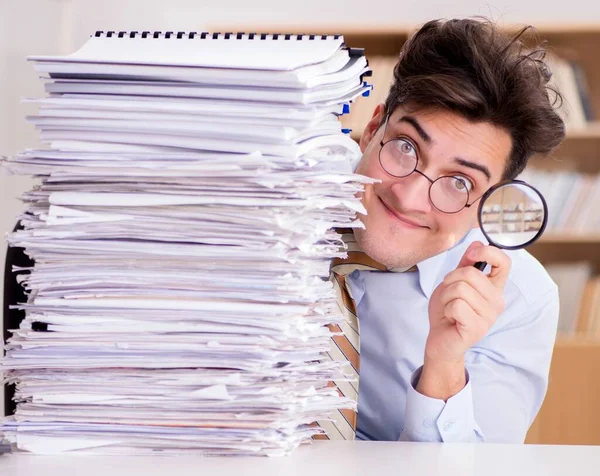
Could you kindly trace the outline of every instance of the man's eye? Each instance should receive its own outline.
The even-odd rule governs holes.
[[[415,150],[413,146],[410,142],[401,139],[397,139],[396,144],[397,151],[404,155],[413,155],[415,154]]]
[[[453,185],[456,190],[461,191],[466,191],[470,192],[474,187],[473,183],[467,178],[463,176],[454,176],[454,181]]]

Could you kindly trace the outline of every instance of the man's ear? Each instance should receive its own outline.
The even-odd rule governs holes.
[[[371,120],[367,124],[362,133],[359,143],[361,151],[364,153],[366,148],[369,144],[373,138],[379,127],[384,117],[385,113],[385,105],[382,103],[378,104],[374,111]]]

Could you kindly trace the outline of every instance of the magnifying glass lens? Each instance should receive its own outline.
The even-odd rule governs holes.
[[[507,249],[516,249],[532,243],[543,231],[546,221],[547,209],[544,199],[538,191],[524,182],[509,182],[493,188],[483,199],[480,205],[480,225],[489,242],[497,247]]]
[[[504,249],[514,250],[530,245],[542,235],[547,223],[548,215],[547,204],[539,191],[525,182],[516,180],[499,184],[491,188],[482,198],[479,208],[479,221],[482,232],[491,245]],[[474,264],[478,269],[483,270],[486,264],[482,262]]]

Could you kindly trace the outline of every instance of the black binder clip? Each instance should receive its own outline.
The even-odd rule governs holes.
[[[364,48],[348,48],[348,51],[351,58],[356,57],[360,57],[364,56]]]

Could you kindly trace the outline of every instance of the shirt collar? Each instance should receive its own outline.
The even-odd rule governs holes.
[[[488,243],[479,228],[474,228],[468,232],[451,248],[439,254],[426,259],[416,264],[419,272],[419,282],[421,289],[425,296],[429,299],[437,286],[442,282],[446,275],[456,267],[458,261],[452,259],[447,263],[449,252],[475,240],[479,240]],[[360,250],[354,238],[353,230],[337,230],[341,233],[346,232],[342,237],[351,250]],[[404,271],[403,269],[391,269],[390,272],[399,272]]]
[[[417,264],[417,267],[419,271],[419,283],[422,291],[429,300],[435,288],[443,279],[446,273],[444,273],[442,268],[447,256],[448,251],[444,251],[444,252],[424,260]]]

